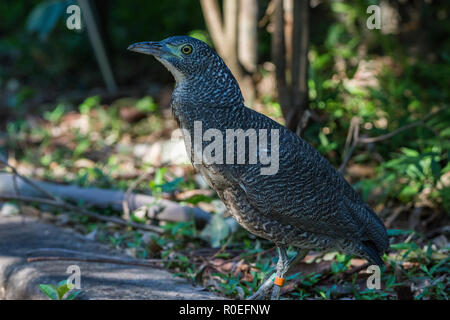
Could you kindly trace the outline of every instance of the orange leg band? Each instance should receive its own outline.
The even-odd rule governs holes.
[[[285,279],[286,278],[281,278],[276,276],[274,280],[274,284],[280,287],[282,287],[284,285]]]

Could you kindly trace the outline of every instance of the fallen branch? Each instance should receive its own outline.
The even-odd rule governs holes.
[[[86,205],[101,208],[105,208],[110,207],[115,210],[121,211],[126,192],[118,190],[111,190],[96,188],[89,188],[38,181],[33,179],[23,177],[19,175],[17,180],[17,187],[22,196],[30,198],[52,200],[49,204],[54,205],[58,204],[67,205],[62,199],[74,202],[81,202]],[[175,202],[164,199],[159,199],[150,195],[138,194],[130,193],[127,202],[130,211],[145,207],[147,211],[147,216],[152,219],[175,222],[185,222],[193,219],[200,225],[206,224],[210,219],[211,215],[197,207],[182,206]],[[13,187],[13,175],[5,172],[0,172],[0,195],[8,195],[8,198],[16,193]],[[79,211],[77,206],[71,206],[72,209],[76,208]]]
[[[13,180],[14,187],[17,194],[19,193],[19,191],[16,178],[19,177],[27,183],[48,197],[56,201],[60,202],[61,200],[57,198],[53,195],[40,186],[32,180],[20,174],[15,167],[11,166],[8,162],[4,160],[0,157],[0,163],[7,167],[12,171],[14,175]]]
[[[73,257],[47,256],[42,256],[40,257],[31,257],[27,258],[27,262],[29,263],[41,261],[73,261],[95,263],[109,263],[113,264],[126,265],[159,268],[164,268],[157,264],[164,262],[165,261],[157,259],[151,260],[142,260],[142,261],[126,259],[114,258],[95,258]]]
[[[54,200],[42,198],[34,197],[20,196],[13,194],[0,194],[0,201],[8,201],[13,200],[27,202],[34,202],[62,208],[73,211],[75,213],[80,213],[87,216],[100,221],[109,222],[121,225],[132,227],[136,229],[140,229],[155,232],[160,234],[165,233],[163,229],[155,226],[143,224],[127,221],[117,217],[105,216],[65,202],[59,202]]]
[[[365,263],[365,264],[358,266],[355,267],[351,269],[344,272],[341,277],[345,279],[353,275],[354,274],[358,273],[363,270],[367,269],[371,264],[369,263]]]

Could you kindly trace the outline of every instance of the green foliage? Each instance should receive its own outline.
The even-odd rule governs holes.
[[[163,192],[172,192],[176,190],[183,181],[183,178],[181,177],[176,178],[169,182],[165,182],[164,176],[168,173],[168,169],[164,167],[160,168],[158,168],[155,173],[153,180],[149,181],[149,186],[152,191],[153,195],[160,197]]]
[[[42,292],[48,297],[52,300],[73,300],[82,292],[80,291],[70,291],[73,289],[73,285],[67,283],[67,280],[64,280],[60,282],[59,281],[58,286],[56,286],[48,284],[40,284],[39,287]]]
[[[29,16],[27,20],[27,30],[32,33],[37,33],[41,40],[46,40],[51,32],[55,27],[58,22],[65,12],[67,7],[68,6],[74,3],[74,1],[70,0],[63,1],[59,0],[54,1],[45,1],[36,6],[32,11]]]
[[[136,104],[136,109],[137,109],[144,112],[153,112],[157,111],[158,106],[157,105],[154,101],[152,97],[148,96],[141,98]]]
[[[50,112],[48,111],[44,112],[44,119],[45,119],[53,124],[58,124],[67,110],[66,111],[66,106],[63,104],[58,104],[54,110]]]
[[[79,109],[80,113],[83,114],[87,115],[93,108],[98,106],[100,102],[100,97],[98,96],[93,96],[85,99],[83,103],[80,104]]]
[[[337,147],[337,143],[335,142],[330,142],[327,137],[323,132],[320,132],[319,135],[320,145],[318,149],[321,152],[325,154],[329,153],[331,151],[336,149]]]
[[[168,230],[171,236],[178,238],[182,238],[187,237],[187,238],[196,236],[197,232],[196,230],[194,221],[190,221],[186,222],[167,223],[162,227],[167,230]]]
[[[206,43],[212,47],[214,47],[214,45],[211,40],[209,34],[204,30],[194,30],[188,33],[188,35],[192,37],[200,40]]]
[[[207,225],[200,234],[200,237],[210,242],[211,247],[215,248],[220,247],[223,241],[230,235],[230,231],[225,219],[218,214],[214,214],[212,218]]]

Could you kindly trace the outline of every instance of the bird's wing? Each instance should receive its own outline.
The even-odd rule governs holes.
[[[366,222],[373,218],[364,203],[353,189],[323,156],[305,142],[284,128],[280,132],[280,148],[279,171],[274,175],[262,175],[250,166],[237,178],[241,189],[245,193],[250,204],[261,213],[279,221],[283,223],[287,223],[306,231],[326,234],[335,238],[351,238],[363,236]]]

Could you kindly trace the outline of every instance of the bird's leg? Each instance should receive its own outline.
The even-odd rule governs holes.
[[[287,250],[283,247],[278,247],[279,259],[277,263],[276,274],[275,280],[272,291],[271,299],[274,300],[278,300],[280,295],[281,288],[283,285],[285,275],[289,267],[289,260],[286,251]]]
[[[268,295],[270,291],[274,286],[274,279],[277,273],[273,272],[264,278],[263,283],[259,288],[256,293],[249,297],[249,300],[254,300],[263,299],[268,296]],[[308,252],[309,251],[303,249],[298,252],[294,257],[290,259],[288,263],[287,270],[293,265],[297,264],[296,263],[304,258]]]
[[[275,277],[275,272],[273,272],[269,274],[271,275],[265,277],[261,286],[258,288],[257,292],[248,298],[250,300],[261,300],[268,296],[273,286],[273,282]]]

